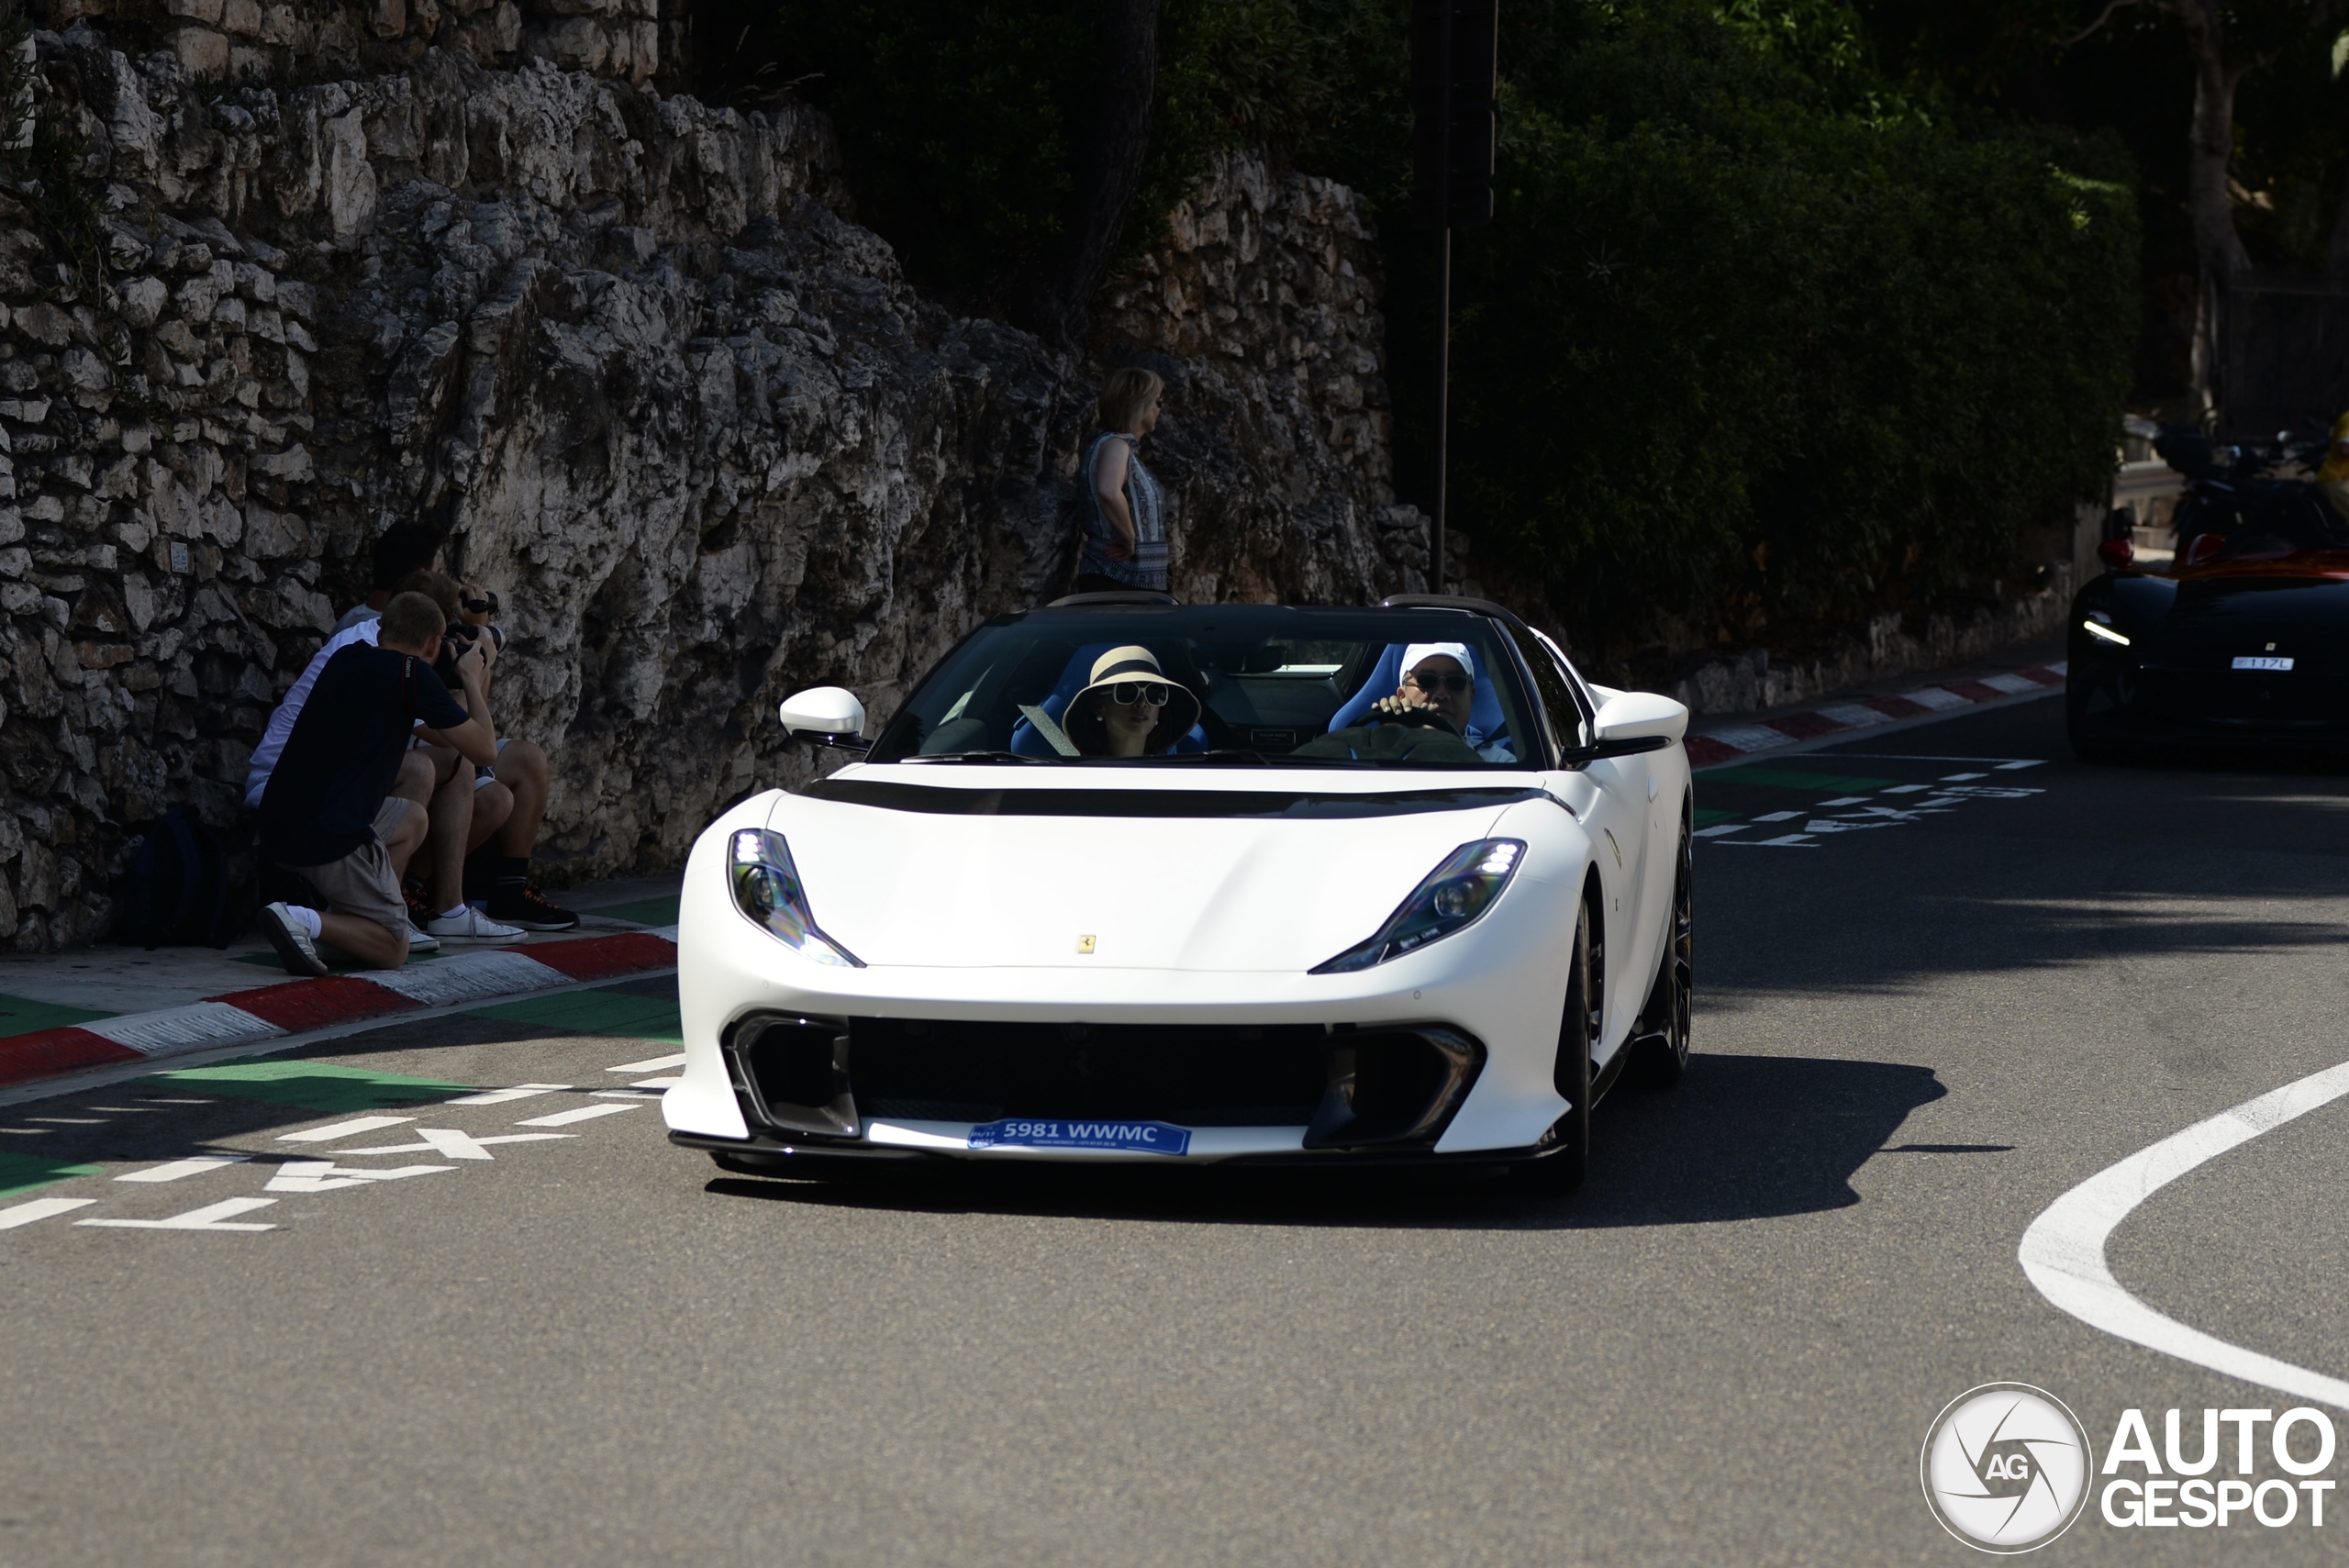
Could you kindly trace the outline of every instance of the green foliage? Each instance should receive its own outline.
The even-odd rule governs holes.
[[[1554,600],[1600,638],[1642,635],[1663,609],[1723,639],[1836,621],[2013,573],[2021,530],[2062,517],[2108,474],[2134,328],[2135,219],[2126,188],[2064,172],[2044,139],[1965,136],[1920,113],[1882,114],[1887,95],[1859,94],[1839,111],[1822,77],[1852,83],[1856,64],[1811,57],[1692,4],[1624,6],[1610,18],[1564,0],[1511,12],[1532,70],[1511,76],[1497,223],[1458,237],[1453,378],[1455,515],[1497,564],[1545,580]]]

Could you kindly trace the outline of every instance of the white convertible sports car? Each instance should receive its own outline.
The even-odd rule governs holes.
[[[861,705],[839,687],[804,692],[782,706],[789,732],[863,757],[797,793],[764,792],[726,811],[697,840],[685,874],[678,941],[686,1066],[662,1103],[672,1139],[738,1172],[839,1169],[841,1161],[951,1159],[1225,1163],[1503,1162],[1550,1189],[1573,1186],[1586,1165],[1591,1105],[1625,1072],[1668,1085],[1688,1061],[1691,971],[1691,786],[1680,704],[1585,684],[1557,646],[1497,605],[1455,597],[1398,596],[1375,608],[1178,605],[1162,595],[1086,595],[986,622],[940,662],[868,748]]]

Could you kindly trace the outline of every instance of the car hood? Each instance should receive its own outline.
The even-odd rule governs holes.
[[[2306,570],[2284,572],[2279,562],[2266,570],[2199,573],[2176,579],[2145,578],[2114,584],[2112,607],[2121,627],[2142,639],[2140,656],[2174,668],[2227,670],[2233,657],[2272,652],[2294,657],[2300,673],[2339,673],[2349,664],[2349,580]]]
[[[768,825],[786,838],[818,926],[868,965],[1242,971],[1307,971],[1365,939],[1453,849],[1486,835],[1508,805],[1540,794],[1527,779],[1406,783],[1389,776],[1256,774],[1235,784],[1147,775],[1040,783],[1028,769],[917,770],[855,767],[775,803]]]

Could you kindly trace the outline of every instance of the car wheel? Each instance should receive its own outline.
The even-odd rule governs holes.
[[[2101,714],[2092,711],[2096,696],[2102,692],[2110,704],[2113,697],[2105,689],[2108,684],[2092,676],[2076,676],[2066,681],[2065,715],[2067,740],[2078,760],[2092,763],[2114,763],[2125,760],[2126,751],[2114,735],[2110,709]]]
[[[1633,1080],[1640,1087],[1659,1090],[1675,1086],[1686,1073],[1691,1049],[1693,984],[1693,836],[1685,818],[1676,862],[1669,945],[1639,1025],[1642,1045],[1640,1056],[1631,1068]]]
[[[1512,1177],[1523,1190],[1544,1195],[1562,1195],[1578,1188],[1587,1169],[1590,1141],[1591,1057],[1601,1022],[1595,1007],[1590,918],[1586,909],[1576,926],[1568,960],[1569,983],[1562,1014],[1554,1076],[1556,1090],[1571,1107],[1552,1129],[1553,1152],[1515,1167]]]

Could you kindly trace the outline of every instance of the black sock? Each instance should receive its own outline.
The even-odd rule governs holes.
[[[519,893],[527,886],[530,857],[498,856],[495,862],[495,886],[500,891]]]

